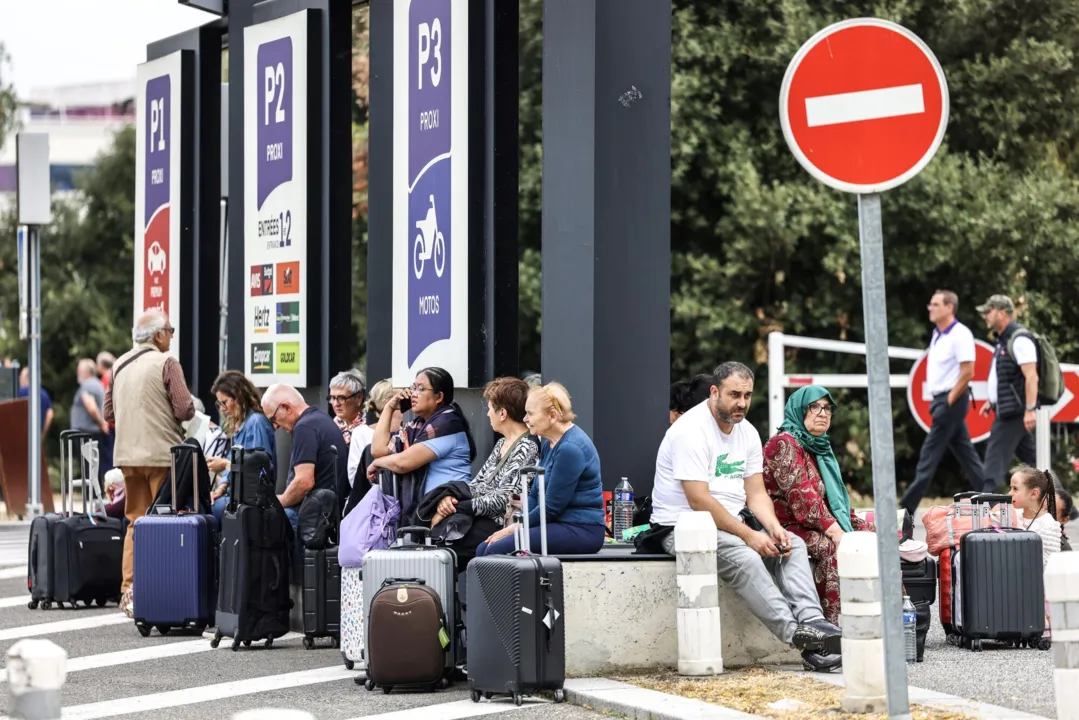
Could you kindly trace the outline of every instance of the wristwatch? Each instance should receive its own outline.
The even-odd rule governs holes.
[[[1026,405],[1025,408],[1028,411],[1034,411],[1038,408],[1036,404],[1034,405]]]

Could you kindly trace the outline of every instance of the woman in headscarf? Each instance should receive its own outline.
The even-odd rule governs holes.
[[[874,530],[873,525],[860,519],[851,508],[850,499],[827,433],[836,407],[831,394],[823,387],[811,385],[800,388],[790,396],[784,410],[784,420],[777,433],[763,448],[765,485],[774,503],[777,518],[784,527],[804,540],[810,557],[818,593],[826,619],[838,624],[840,608],[837,550],[846,532]]]

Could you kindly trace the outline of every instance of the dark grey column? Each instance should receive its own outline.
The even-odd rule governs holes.
[[[393,164],[394,66],[393,45],[394,17],[393,0],[371,0],[369,13],[370,31],[370,67],[369,154],[367,276],[367,339],[366,372],[370,384],[391,376],[392,367],[393,221]]]
[[[218,369],[220,230],[220,151],[221,53],[224,22],[216,21],[147,45],[147,60],[154,60],[179,51],[187,51],[183,67],[188,76],[182,89],[184,122],[180,130],[185,149],[182,157],[181,222],[181,319],[184,329],[179,350],[181,363],[190,386],[208,408],[214,407],[209,391]]]
[[[543,82],[543,224],[542,379],[565,383],[572,396],[580,427],[590,434],[600,453],[605,487],[612,488],[622,476],[628,476],[639,496],[651,491],[656,451],[668,424],[667,406],[670,371],[670,133],[671,5],[669,0],[546,0],[544,15]]]

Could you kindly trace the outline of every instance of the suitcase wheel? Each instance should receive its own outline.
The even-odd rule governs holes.
[[[970,649],[974,652],[981,652],[983,648],[982,647],[982,639],[971,639],[969,642]]]
[[[107,602],[107,598],[103,597],[98,597],[100,598],[96,598],[96,603],[98,607],[103,607],[105,606]]]
[[[392,685],[385,685],[387,686],[382,686],[382,690],[384,694],[388,694],[392,691],[393,687]]]
[[[239,641],[234,639],[232,645],[231,644],[231,649],[234,653],[238,651],[240,647],[240,643]]]
[[[443,677],[435,684],[437,689],[445,689],[449,687],[452,683],[451,679],[447,677]]]
[[[335,649],[340,648],[340,637],[331,637],[331,647]]]
[[[344,662],[344,666],[349,670],[354,670],[355,666],[355,662],[349,659],[345,659]]]
[[[243,642],[243,646],[246,647],[250,647],[252,641],[250,640],[244,640]]]
[[[489,700],[493,697],[493,693],[489,692],[484,692],[483,695],[485,699]]]
[[[302,641],[302,644],[305,650],[309,650],[313,648],[314,644],[314,640],[310,637],[305,636]]]
[[[220,644],[221,638],[221,634],[216,634],[214,638],[211,640],[210,644],[211,648],[217,648]]]
[[[523,696],[519,693],[513,693],[513,701],[516,706],[520,707],[523,703]]]
[[[1051,647],[1051,638],[1043,636],[1030,641],[1032,646],[1042,651],[1048,651]]]
[[[364,686],[367,691],[373,691],[375,687],[374,682],[369,678],[364,681]]]
[[[141,625],[137,625],[137,629],[142,637],[148,637],[152,631],[150,626],[143,625],[139,624]]]
[[[563,703],[566,698],[564,689],[559,688],[554,691],[554,699],[555,703]]]
[[[40,603],[40,608],[43,610],[47,610],[51,609],[52,605],[50,601],[44,601]]]
[[[29,601],[27,606],[29,610],[34,610],[38,608],[39,604],[40,603],[36,600],[33,600]]]
[[[481,698],[481,693],[477,690],[472,689],[470,693],[470,698],[473,703],[478,703]]]
[[[269,649],[273,647],[274,639],[271,635],[266,638],[265,645],[265,649]]]

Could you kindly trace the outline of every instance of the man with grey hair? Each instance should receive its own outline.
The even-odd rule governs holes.
[[[308,405],[296,389],[286,384],[275,384],[266,389],[261,402],[262,411],[275,430],[281,428],[293,435],[289,466],[288,483],[285,490],[278,498],[294,528],[298,525],[298,509],[307,493],[314,489],[328,489],[338,493],[339,507],[343,507],[350,491],[346,474],[346,463],[348,448],[338,427],[328,415],[319,408]]]
[[[144,515],[166,479],[171,463],[171,447],[183,441],[181,422],[191,419],[196,411],[180,363],[168,354],[174,330],[161,308],[153,308],[139,315],[131,332],[135,346],[116,361],[105,399],[105,419],[117,426],[113,461],[123,471],[126,499],[125,514],[129,522],[124,550],[121,608],[129,617],[133,617],[133,531],[135,522]]]
[[[726,362],[714,369],[709,397],[682,415],[667,431],[658,451],[654,478],[652,524],[671,528],[662,541],[663,550],[673,555],[676,551],[673,528],[682,513],[708,512],[717,528],[717,574],[724,584],[736,592],[749,608],[778,639],[801,650],[806,669],[828,672],[841,666],[840,629],[825,619],[816,588],[805,543],[799,536],[788,533],[778,520],[763,480],[763,455],[761,439],[753,425],[745,420],[753,395],[754,373],[742,363]],[[754,519],[762,529],[753,529],[748,519]]]
[[[109,431],[109,426],[103,415],[105,400],[105,390],[97,377],[95,362],[85,358],[78,361],[76,372],[78,387],[73,399],[70,414],[70,429],[89,434],[92,440],[97,441],[100,450]],[[103,490],[103,474],[107,467],[103,467],[104,463],[98,463],[97,477],[93,478],[98,484],[99,489]],[[84,478],[88,470],[88,464],[84,463]]]

